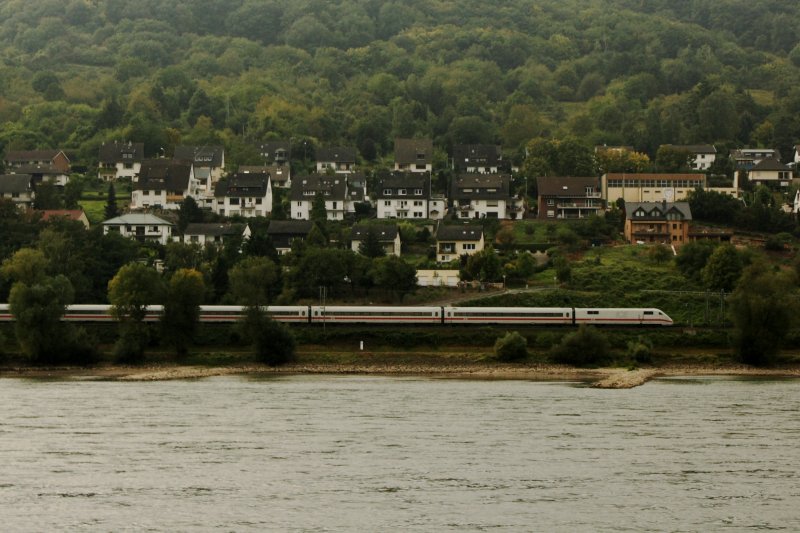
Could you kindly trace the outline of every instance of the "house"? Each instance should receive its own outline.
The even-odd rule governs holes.
[[[271,184],[273,188],[288,189],[291,187],[291,177],[290,166],[287,164],[280,165],[276,164],[271,165],[255,166],[249,166],[241,165],[238,169],[238,174],[266,174],[270,176]]]
[[[99,148],[98,166],[99,164],[98,177],[103,180],[108,181],[117,180],[121,178],[130,178],[135,181],[140,173],[142,161],[144,160],[144,143],[120,142],[116,141],[112,143],[105,143]]]
[[[289,165],[291,154],[291,142],[288,140],[274,140],[263,142],[259,147],[259,152],[266,165],[274,164],[281,165]]]
[[[313,204],[317,195],[322,195],[325,201],[325,206],[328,220],[344,220],[345,214],[355,212],[354,202],[348,189],[347,176],[308,175],[304,177],[299,177],[293,180],[289,196],[290,202],[290,218],[297,220],[309,220]]]
[[[450,194],[457,217],[462,219],[473,218],[478,219],[482,218],[515,219],[522,218],[524,211],[524,205],[522,199],[511,194],[511,176],[502,174],[467,174],[456,176],[453,180]]]
[[[85,213],[82,209],[77,209],[75,210],[43,210],[38,212],[41,213],[41,221],[46,222],[53,220],[60,219],[75,221],[82,223],[86,229],[90,229],[90,223]]]
[[[456,173],[464,173],[497,174],[500,170],[503,162],[501,147],[497,145],[474,144],[472,145],[455,145],[453,149],[453,167]]]
[[[272,220],[267,229],[267,234],[272,241],[273,245],[281,256],[291,251],[293,241],[298,240],[304,241],[308,236],[311,230],[314,226],[314,222],[307,220],[294,220],[280,221]]]
[[[27,174],[32,176],[32,180],[34,187],[40,183],[51,183],[59,187],[64,187],[69,181],[69,173],[51,165],[22,165],[8,169],[11,174]]]
[[[256,217],[267,216],[272,213],[273,199],[273,194],[270,176],[268,173],[244,173],[240,172],[220,181],[216,186],[212,210],[219,215],[228,216]]]
[[[329,148],[320,148],[316,150],[316,172],[321,174],[326,173],[329,169],[338,174],[347,174],[354,171],[356,163],[356,147],[331,147]]]
[[[223,246],[225,242],[231,239],[241,238],[242,241],[249,239],[251,235],[251,231],[248,225],[225,223],[189,223],[181,236],[175,236],[175,240],[181,242],[189,244],[196,244],[202,246],[213,245],[219,247]]]
[[[151,214],[137,214],[133,213],[124,215],[111,219],[107,220],[102,223],[104,236],[110,233],[118,233],[125,237],[134,239],[141,243],[150,242],[166,245],[172,239],[173,224],[165,220]]]
[[[417,272],[418,286],[422,287],[429,286],[440,287],[438,286],[457,287],[460,281],[460,271],[456,269],[418,269]]]
[[[209,180],[212,185],[219,181],[223,174],[225,169],[225,155],[223,146],[200,146],[180,145],[175,147],[173,159],[177,161],[185,161],[193,164],[196,179],[203,183]]]
[[[431,139],[405,139],[399,138],[395,140],[395,160],[394,171],[399,172],[423,173],[432,171],[433,157],[433,144]]]
[[[626,218],[625,222],[624,233],[626,240],[631,243],[661,243],[669,245],[679,246],[689,241],[689,230],[692,217],[688,202],[678,202],[670,203],[663,201],[661,202],[625,202],[625,208]]]
[[[60,171],[64,174],[68,175],[71,169],[71,163],[69,159],[62,150],[54,149],[48,149],[44,150],[14,151],[8,151],[5,157],[4,162],[6,170],[17,169],[30,166],[43,167],[51,167]],[[26,173],[21,171],[11,173]]]
[[[780,161],[780,154],[778,150],[766,148],[744,148],[742,149],[734,149],[730,151],[730,157],[734,162],[737,169],[749,170],[763,160],[770,158]]]
[[[602,197],[608,205],[621,198],[626,202],[656,202],[664,200],[671,201],[681,201],[687,199],[688,193],[697,188],[706,189],[707,180],[705,174],[668,174],[628,173],[607,173],[601,177],[601,189]]]
[[[0,198],[6,198],[11,200],[19,209],[25,209],[32,208],[35,197],[35,194],[32,182],[32,176],[28,174],[7,174],[5,175],[0,175]]]
[[[188,196],[197,197],[197,187],[194,177],[192,164],[188,162],[163,159],[156,159],[143,162],[138,180],[134,183],[129,208],[135,209],[157,208],[178,210],[182,202]]]
[[[712,145],[671,145],[661,145],[679,150],[683,150],[691,154],[691,167],[696,170],[708,170],[715,161],[717,152],[716,148]]]
[[[748,179],[753,185],[761,184],[776,187],[786,188],[790,186],[792,182],[792,171],[789,167],[772,158],[765,158],[751,168],[748,173]]]
[[[418,174],[404,173],[406,174],[394,174],[381,180],[376,192],[377,218],[382,219],[407,218],[441,220],[446,212],[446,201],[443,195],[432,195],[430,189],[430,177]]]
[[[483,250],[485,245],[483,229],[480,225],[446,225],[440,224],[437,229],[436,234],[436,261],[442,263],[453,261],[463,255],[472,255]]]
[[[605,204],[600,191],[600,180],[595,177],[546,177],[542,176],[537,178],[539,199],[538,200],[538,219],[568,219],[581,218],[604,213]]]
[[[390,225],[382,224],[384,225],[373,224],[369,225],[359,224],[354,226],[351,231],[351,249],[355,252],[359,253],[361,244],[366,240],[371,231],[383,248],[386,255],[394,255],[400,257],[401,253],[401,241],[399,228],[396,224]]]
[[[627,152],[631,153],[635,152],[635,147],[628,145],[610,146],[603,144],[605,145],[595,145],[594,150],[595,154],[603,152],[611,152],[615,153],[620,154]]]

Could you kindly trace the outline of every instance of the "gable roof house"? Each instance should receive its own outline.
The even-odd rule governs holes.
[[[670,203],[663,201],[661,202],[625,202],[625,209],[626,215],[624,233],[626,240],[631,243],[662,243],[674,246],[679,246],[689,241],[689,229],[692,218],[691,212],[688,202],[680,202]]]
[[[279,254],[283,255],[291,251],[292,242],[298,239],[304,241],[315,224],[311,221],[307,220],[294,220],[280,221],[272,220],[267,229],[267,234],[272,241],[273,245]]]
[[[195,177],[201,183],[201,187],[210,195],[212,190],[212,186],[222,177],[225,169],[225,155],[223,146],[207,145],[202,146],[180,145],[175,147],[173,159],[177,161],[184,161],[192,163],[194,167]]]
[[[115,141],[112,143],[105,143],[99,148],[98,165],[98,177],[104,181],[110,181],[122,178],[130,178],[135,181],[139,174],[141,169],[141,165],[144,158],[144,143],[120,142]]]
[[[251,231],[247,224],[218,223],[189,223],[181,236],[175,236],[175,240],[181,242],[189,244],[197,244],[201,246],[213,245],[219,247],[223,246],[226,241],[240,237],[243,241],[249,239]]]
[[[549,177],[541,176],[536,178],[538,187],[538,219],[567,219],[582,218],[603,213],[606,206],[600,191],[600,180],[596,177]]]
[[[32,176],[28,174],[7,174],[5,175],[0,175],[0,198],[5,198],[9,199],[19,208],[24,210],[32,207],[35,198],[35,194],[32,182]]]
[[[7,170],[30,166],[41,167],[51,167],[59,171],[64,174],[68,175],[71,169],[71,164],[69,159],[62,150],[54,149],[46,149],[44,150],[12,151],[8,151],[4,159],[4,163]],[[24,172],[14,172],[17,173],[26,173]]]
[[[270,175],[266,173],[244,173],[240,172],[220,181],[216,186],[215,191],[214,203],[212,209],[215,213],[225,216],[233,216],[254,217],[267,216],[272,213],[273,199],[273,194]]]
[[[359,253],[361,244],[369,238],[369,234],[372,233],[383,248],[386,255],[390,255],[401,256],[401,241],[399,227],[395,224],[358,224],[353,226],[350,237],[352,251]]]
[[[140,242],[155,242],[165,245],[170,241],[173,229],[173,224],[163,219],[151,214],[144,214],[130,213],[102,222],[103,231],[104,235],[115,232],[125,237],[134,239]]]
[[[64,187],[69,181],[69,173],[62,170],[52,165],[44,165],[22,165],[8,169],[11,174],[27,174],[32,176],[32,182],[34,187],[40,183],[51,183],[59,187]]]
[[[264,141],[259,147],[259,152],[266,165],[267,164],[287,165],[290,163],[291,153],[291,142],[288,140],[275,140],[271,141]]]
[[[511,176],[500,174],[468,174],[456,176],[453,180],[450,194],[454,209],[458,218],[484,218],[515,219],[522,218],[524,210],[523,199],[511,195]]]
[[[497,174],[500,170],[503,162],[501,149],[500,145],[473,144],[471,145],[455,145],[453,149],[453,168],[458,173],[466,173]]]
[[[291,185],[291,174],[289,165],[284,165],[273,164],[269,165],[255,166],[240,165],[238,168],[238,174],[269,174],[272,188],[288,189]]]
[[[669,144],[661,146],[667,146],[673,148],[673,149],[684,150],[691,154],[691,167],[696,170],[708,170],[715,161],[717,152],[716,148],[712,145],[672,145]]]
[[[485,245],[483,229],[481,225],[446,225],[440,224],[436,231],[436,261],[441,263],[453,261],[463,255],[472,255],[483,250]]]
[[[295,220],[309,220],[314,200],[319,193],[324,197],[328,220],[343,220],[346,213],[355,213],[354,200],[349,191],[347,178],[343,176],[311,175],[294,178],[289,196],[290,204],[289,216]],[[360,196],[356,193],[356,199]]]
[[[139,209],[156,208],[177,210],[188,195],[193,197],[197,195],[192,163],[162,159],[147,160],[142,164],[139,179],[134,183],[132,193],[130,205],[130,209]]]
[[[437,195],[431,194],[429,176],[409,173],[398,173],[387,177],[380,181],[376,192],[377,218],[382,219],[407,218],[440,220],[444,217],[446,210],[446,200],[443,195]]]
[[[751,183],[756,184],[762,184],[775,187],[789,187],[792,182],[792,171],[788,166],[773,158],[765,158],[751,168],[748,173],[748,178]]]
[[[432,172],[433,154],[433,144],[431,139],[409,139],[397,138],[395,141],[395,147],[394,151],[395,159],[394,171],[398,171],[416,173]]]
[[[331,147],[327,148],[318,148],[316,151],[316,173],[324,173],[329,169],[338,174],[346,174],[351,173],[355,170],[356,160],[356,147]]]
[[[730,152],[730,157],[734,162],[737,169],[749,170],[763,160],[770,158],[780,161],[780,154],[778,150],[769,148],[743,148],[741,149],[732,149]]]
[[[75,221],[82,223],[86,229],[90,229],[90,223],[83,209],[78,209],[74,210],[43,210],[38,212],[41,213],[41,221],[45,222],[53,220],[60,219]]]

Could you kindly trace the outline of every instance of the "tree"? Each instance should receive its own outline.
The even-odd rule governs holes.
[[[502,267],[500,259],[492,246],[489,247],[468,257],[463,274],[464,279],[470,279],[488,282],[498,281],[502,275]]]
[[[104,212],[105,219],[108,220],[119,216],[119,210],[116,201],[116,195],[114,185],[113,183],[110,183],[108,188],[106,205]]]
[[[716,243],[709,241],[692,241],[680,247],[675,261],[677,267],[685,277],[691,279],[693,278],[698,279],[702,276],[702,272],[717,245]]]
[[[515,331],[506,333],[503,337],[497,338],[494,347],[495,356],[498,360],[505,361],[514,361],[522,359],[528,356],[527,347],[527,339]]]
[[[162,317],[163,335],[175,348],[179,356],[185,355],[196,329],[200,313],[200,304],[204,301],[205,285],[202,274],[198,270],[188,269],[180,269],[174,273],[167,286],[167,296],[164,306],[164,313]]]
[[[360,243],[358,249],[360,254],[370,258],[384,257],[386,253],[378,237],[378,233],[374,228],[369,227],[363,239]]]
[[[788,288],[792,286],[786,276],[774,272],[765,265],[756,263],[745,269],[729,301],[731,315],[734,325],[734,348],[742,363],[761,366],[773,363],[788,332],[792,319],[796,297]]]
[[[231,295],[238,304],[250,307],[260,307],[265,306],[270,302],[272,293],[277,292],[275,286],[280,278],[279,268],[273,261],[265,257],[247,257],[230,269],[228,276]]]
[[[140,263],[131,263],[120,268],[116,275],[112,278],[108,285],[108,298],[112,306],[111,310],[112,314],[120,323],[120,337],[116,343],[114,351],[116,356],[120,361],[129,362],[137,362],[141,360],[149,340],[148,330],[144,322],[147,314],[148,306],[160,303],[164,294],[162,281],[158,273],[152,268]]]
[[[198,223],[203,221],[203,213],[194,198],[190,196],[186,196],[180,205],[178,217],[178,229],[180,233],[183,233],[186,229],[189,223]]]
[[[552,356],[557,363],[579,366],[591,366],[601,364],[607,361],[610,354],[610,344],[605,334],[593,327],[581,324],[578,330],[565,336],[558,345],[554,346],[552,350]]]
[[[687,149],[669,145],[663,145],[658,148],[656,156],[656,165],[660,172],[669,173],[681,172],[690,169],[693,159],[692,153]]]
[[[42,182],[37,185],[35,194],[34,205],[35,209],[40,210],[59,209],[61,206],[61,200],[59,192],[55,184],[48,182]]]
[[[706,264],[701,271],[702,278],[705,284],[709,289],[731,291],[735,287],[738,280],[741,275],[743,267],[741,256],[734,246],[730,244],[722,244],[715,249],[708,259]]]
[[[407,293],[412,292],[417,288],[417,282],[416,269],[405,261],[397,256],[391,255],[383,258],[376,259],[373,278],[375,285],[388,290],[401,301]]]
[[[327,211],[324,194],[318,192],[315,196],[311,206],[310,219],[319,225],[324,226],[327,221]]]

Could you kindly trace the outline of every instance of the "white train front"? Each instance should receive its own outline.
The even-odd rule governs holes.
[[[285,323],[320,324],[376,324],[451,325],[482,324],[527,326],[532,325],[576,325],[581,324],[604,325],[669,326],[674,322],[667,314],[657,308],[584,308],[560,307],[478,307],[411,306],[268,306],[266,312],[276,320]],[[68,306],[63,320],[78,322],[114,322],[109,305],[80,304]],[[208,305],[200,308],[200,323],[230,323],[242,319],[244,307],[239,306],[220,306]],[[155,305],[149,307],[146,320],[152,322],[159,320],[164,307]],[[0,304],[0,321],[13,321],[8,304]]]

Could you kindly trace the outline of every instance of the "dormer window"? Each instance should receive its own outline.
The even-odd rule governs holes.
[[[423,152],[417,152],[416,157],[418,161],[424,161],[426,157],[426,154]]]
[[[419,196],[420,196],[424,193],[423,192],[421,188],[417,189],[414,189],[414,195]]]
[[[398,190],[397,194],[403,196],[403,195],[407,195],[407,190],[405,189],[398,189]]]
[[[387,196],[390,195],[391,195],[391,189],[383,189],[383,195]]]

